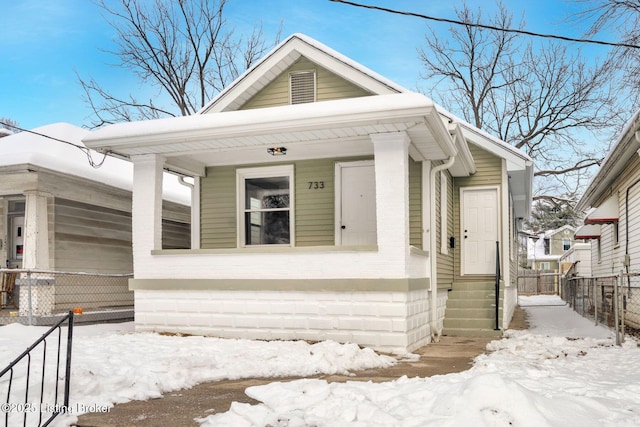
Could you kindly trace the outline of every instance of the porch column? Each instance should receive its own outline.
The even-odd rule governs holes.
[[[133,255],[135,264],[137,259],[148,257],[151,250],[162,249],[162,183],[164,158],[157,155],[140,155],[131,157],[134,169],[132,212]]]
[[[25,204],[25,215],[23,249],[23,257],[22,268],[47,270],[50,268],[49,259],[48,207],[47,200],[49,194],[38,191],[24,191],[26,199]]]
[[[376,194],[377,240],[379,251],[386,253],[394,271],[400,276],[406,275],[406,266],[409,255],[409,207],[408,162],[410,137],[404,132],[394,132],[370,135],[374,148]]]

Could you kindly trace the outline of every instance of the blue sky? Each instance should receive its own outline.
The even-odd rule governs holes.
[[[1,61],[0,66],[0,116],[14,119],[23,127],[29,129],[56,122],[67,122],[78,126],[89,125],[90,108],[81,100],[82,90],[77,80],[76,73],[84,77],[92,76],[104,87],[122,94],[141,92],[137,80],[129,73],[114,66],[116,59],[104,51],[112,48],[113,31],[105,22],[98,7],[88,0],[0,0],[2,19],[0,30]],[[226,10],[227,21],[236,27],[237,32],[247,33],[261,21],[268,39],[283,21],[283,37],[298,32],[306,34],[409,89],[420,88],[420,63],[416,49],[423,44],[427,21],[418,18],[395,15],[322,0],[231,0]],[[578,36],[580,31],[565,21],[570,7],[576,4],[559,0],[504,0],[504,4],[518,17],[524,12],[528,30]],[[463,1],[403,0],[362,0],[359,2],[447,18],[455,18],[453,6],[461,6]],[[487,17],[496,9],[494,0],[470,0],[466,3],[473,7],[480,6]],[[432,23],[435,29],[444,33],[449,25]]]

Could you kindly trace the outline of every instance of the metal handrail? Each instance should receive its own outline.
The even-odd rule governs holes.
[[[13,360],[9,365],[0,372],[0,379],[8,373],[9,377],[6,400],[4,405],[5,419],[5,427],[9,425],[9,414],[13,411],[9,410],[14,406],[14,402],[10,402],[11,392],[14,376],[14,367],[25,358],[27,359],[27,368],[25,393],[24,402],[15,405],[16,408],[22,408],[24,413],[23,421],[23,425],[27,426],[27,416],[30,412],[26,408],[35,408],[34,403],[28,401],[29,391],[29,384],[31,368],[31,354],[41,343],[43,348],[42,372],[40,394],[40,401],[36,411],[39,413],[38,426],[47,426],[54,420],[56,416],[65,411],[69,408],[69,400],[73,328],[74,312],[70,311],[62,319],[53,326],[31,345],[20,355]],[[50,417],[42,425],[42,419],[44,399],[44,388],[45,382],[47,339],[55,330],[58,330],[57,364],[55,375],[55,390],[54,402],[50,407],[55,408]],[[63,405],[58,404],[58,381],[60,370],[62,334],[61,329],[64,321],[68,321],[64,388]]]
[[[496,241],[496,270],[495,293],[495,329],[496,331],[500,330],[499,325],[499,302],[500,284],[501,276],[500,253],[500,248],[499,241]]]

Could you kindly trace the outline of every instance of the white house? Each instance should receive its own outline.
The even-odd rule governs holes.
[[[577,205],[578,210],[586,212],[584,225],[576,231],[575,238],[590,239],[592,248],[591,255],[591,275],[596,276],[616,274],[625,271],[640,272],[640,160],[638,152],[640,148],[640,110],[627,124],[598,171],[591,181]]]
[[[296,339],[349,341],[387,351],[404,352],[422,346],[443,333],[491,333],[509,323],[516,301],[515,276],[517,224],[530,213],[532,162],[526,155],[447,113],[421,94],[412,93],[305,35],[292,34],[194,116],[110,125],[82,138],[92,149],[129,158],[134,165],[133,212],[134,276],[129,285],[135,291],[136,329],[259,339]],[[193,228],[192,247],[186,251],[161,249],[160,195],[162,170],[170,170],[194,179],[193,213],[200,229]],[[501,265],[499,318],[496,326],[493,290],[497,261]],[[480,308],[451,303],[475,292]]]

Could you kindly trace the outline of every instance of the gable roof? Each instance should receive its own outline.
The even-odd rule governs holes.
[[[576,210],[581,211],[585,211],[591,207],[596,207],[606,201],[612,189],[611,187],[616,178],[622,173],[633,156],[637,156],[640,148],[640,110],[635,113],[631,119],[625,126],[622,132],[614,145],[602,163],[596,174],[591,180],[586,189],[583,195],[576,206]]]
[[[319,42],[305,35],[297,33],[290,36],[268,53],[259,61],[246,71],[201,109],[198,114],[237,110],[252,97],[276,78],[297,60],[303,56],[359,87],[377,95],[410,92],[404,88],[334,50]]]
[[[545,254],[545,239],[549,239],[558,234],[563,233],[563,238],[571,239],[575,230],[573,226],[567,224],[557,229],[552,230],[548,230],[542,233],[534,234],[530,234],[531,237],[536,236],[536,239],[531,238],[527,239],[527,258],[530,260],[534,259],[537,261],[554,261],[559,259],[564,254]],[[568,234],[563,232],[568,231]]]

